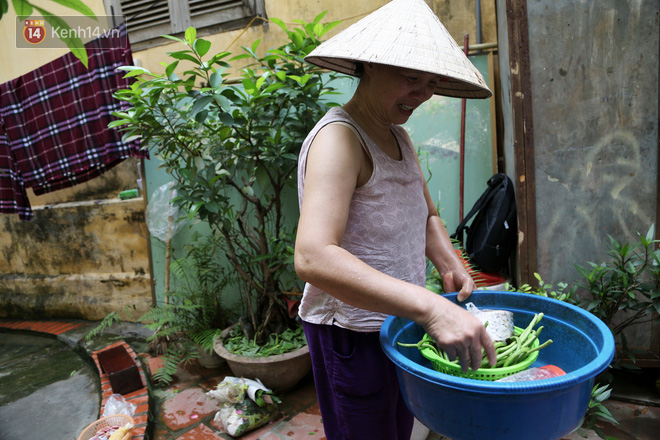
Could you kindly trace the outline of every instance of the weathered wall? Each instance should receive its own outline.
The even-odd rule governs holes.
[[[605,0],[598,2],[529,2],[528,7],[534,122],[539,271],[551,280],[573,279],[577,273],[572,265],[603,257],[608,234],[619,239],[633,239],[635,230],[645,233],[656,220],[658,145],[658,2],[654,0]],[[559,254],[556,243],[564,243]]]
[[[342,21],[340,25],[334,28],[327,36],[329,38],[388,2],[387,0],[265,0],[266,16],[282,19],[286,23],[292,23],[296,20],[312,21],[322,10],[327,12],[322,22]],[[241,45],[251,46],[254,41],[261,39],[260,49],[262,52],[271,47],[276,47],[282,44],[285,34],[277,25],[265,25],[258,21],[249,28],[203,37],[212,43],[212,51],[218,52],[228,50],[234,53],[241,53]],[[475,0],[426,0],[433,11],[438,15],[445,26],[458,43],[462,46],[466,32],[471,35],[470,44],[476,43],[477,39],[476,35],[477,29],[476,21]],[[176,44],[167,44],[134,53],[134,58],[144,67],[159,72],[165,70],[159,63],[168,58],[166,53],[179,49]],[[482,42],[497,42],[495,9],[495,0],[481,0],[482,28]],[[185,70],[185,62],[180,62],[178,70]]]
[[[135,187],[137,160],[131,158],[100,177],[72,188],[33,198],[34,220],[21,222],[16,215],[0,215],[0,317],[44,318],[49,317],[101,319],[108,313],[127,305],[136,305],[136,315],[147,310],[151,300],[151,289],[147,240],[148,234],[144,220],[144,202],[142,198],[121,201],[116,196],[119,191]]]
[[[655,0],[603,0],[598,2],[497,0],[501,50],[503,91],[512,77],[529,76],[529,84],[501,99],[508,113],[504,118],[505,146],[509,159],[532,153],[532,167],[510,170],[517,182],[535,199],[535,209],[525,215],[535,217],[535,224],[520,238],[536,243],[529,260],[535,260],[533,270],[554,285],[563,281],[572,284],[581,279],[574,265],[610,261],[607,253],[608,235],[622,241],[637,241],[635,230],[645,234],[652,224],[658,225],[659,61],[659,3]],[[626,334],[630,346],[655,353],[656,359],[660,356],[660,333],[657,327],[647,323],[630,329]],[[507,29],[527,30],[528,46],[506,34]],[[528,50],[529,71],[521,73],[525,59]],[[506,59],[508,52],[523,56],[515,60]],[[531,272],[524,281],[534,282]],[[530,107],[522,102],[530,97]],[[512,165],[521,161],[507,160]],[[514,45],[524,46],[521,52]]]

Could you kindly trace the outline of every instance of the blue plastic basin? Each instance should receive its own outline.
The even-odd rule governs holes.
[[[612,333],[600,319],[578,307],[552,299],[530,294],[495,291],[475,291],[468,300],[479,308],[513,311],[515,326],[526,327],[536,313],[543,312],[541,342],[552,338],[553,343],[541,351],[537,360],[532,366],[555,365],[567,372],[565,376],[530,382],[502,383],[463,378],[436,372],[416,348],[400,347],[396,342],[417,343],[425,333],[422,327],[407,319],[391,316],[385,320],[380,333],[380,342],[386,354],[395,364],[403,396],[409,408],[416,418],[433,431],[454,440],[556,440],[570,433],[579,426],[588,406],[595,377],[609,365],[614,355],[614,339]],[[456,293],[444,295],[450,300],[456,302]]]

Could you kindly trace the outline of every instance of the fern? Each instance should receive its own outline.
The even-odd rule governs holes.
[[[186,365],[199,357],[196,351],[190,347],[168,347],[167,352],[162,356],[163,366],[155,372],[152,372],[152,377],[157,384],[167,385],[171,383],[180,365]]]
[[[172,379],[178,366],[186,363],[198,357],[196,343],[208,351],[212,350],[214,336],[228,326],[229,319],[222,303],[222,295],[230,279],[218,258],[221,241],[212,236],[203,236],[196,232],[187,248],[183,258],[173,260],[171,267],[174,289],[168,293],[169,303],[156,305],[142,315],[138,321],[154,332],[147,340],[151,344],[152,350],[158,353],[164,352],[164,367],[155,374],[154,379],[161,383],[168,384]],[[128,306],[121,310],[108,314],[98,326],[87,335],[87,339],[94,338],[116,323],[121,322],[120,315],[122,311],[130,317],[129,309],[136,306]]]
[[[88,342],[94,338],[98,337],[102,333],[107,329],[111,327],[115,324],[119,324],[122,320],[120,316],[122,311],[127,316],[129,320],[133,320],[132,319],[130,312],[131,309],[136,309],[135,305],[127,305],[118,311],[112,312],[107,315],[99,324],[86,335],[85,340]]]

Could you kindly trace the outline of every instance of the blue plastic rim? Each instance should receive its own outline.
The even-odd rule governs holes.
[[[424,329],[410,320],[392,316],[388,317],[381,328],[380,339],[384,351],[396,366],[403,397],[414,416],[432,430],[453,440],[531,440],[555,440],[568,434],[578,427],[588,406],[595,377],[607,368],[613,359],[615,347],[612,333],[602,321],[592,314],[578,307],[549,298],[525,293],[496,291],[475,291],[466,302],[473,302],[478,308],[507,310],[513,312],[515,326],[526,327],[536,313],[544,312],[542,339],[550,338],[554,342],[542,350],[533,366],[555,365],[567,372],[565,376],[531,382],[509,383],[490,382],[454,376],[435,371],[428,360],[423,357],[417,348],[401,347],[396,342],[416,343],[424,336]],[[457,293],[443,295],[455,304]]]

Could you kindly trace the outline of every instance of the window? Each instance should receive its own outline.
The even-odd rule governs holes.
[[[133,50],[141,50],[168,41],[158,37],[165,34],[174,35],[184,32],[189,26],[195,27],[200,35],[206,35],[240,28],[245,26],[255,16],[265,17],[264,0],[105,0],[107,15],[122,16],[126,18],[130,42]]]

